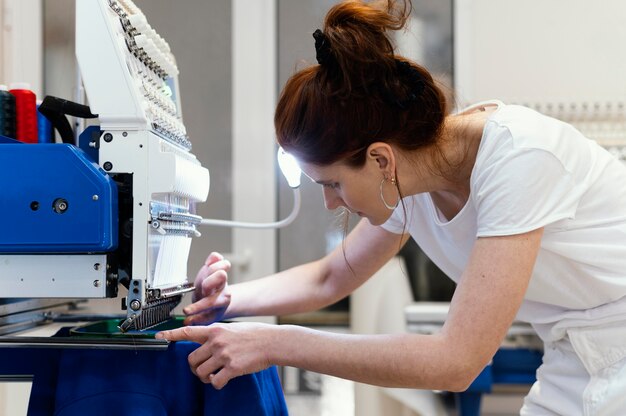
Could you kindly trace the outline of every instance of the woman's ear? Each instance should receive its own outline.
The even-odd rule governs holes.
[[[392,148],[389,144],[382,142],[375,142],[370,145],[367,150],[367,159],[376,163],[378,169],[380,169],[387,176],[394,177],[393,173],[395,172],[395,156]]]

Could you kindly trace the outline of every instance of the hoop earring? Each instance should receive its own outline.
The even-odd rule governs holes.
[[[384,183],[388,180],[384,177],[380,183],[380,198],[385,207],[390,210],[394,210],[398,205],[400,201],[400,195],[397,189],[397,186],[395,178],[391,178],[390,180],[392,184],[396,189],[398,193],[398,197],[396,202],[395,205],[391,205],[387,203],[384,197],[383,192],[383,187]]]

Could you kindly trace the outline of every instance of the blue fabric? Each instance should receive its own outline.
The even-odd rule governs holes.
[[[491,393],[494,384],[533,384],[536,380],[536,371],[542,362],[542,351],[533,349],[519,348],[509,348],[503,347],[498,350],[494,356],[491,363],[476,378],[466,391],[454,394],[460,416],[478,416],[480,413],[480,406],[481,398],[483,393]]]
[[[187,355],[199,345],[191,342],[171,343],[167,351],[74,349],[35,349],[27,348],[3,349],[0,364],[0,374],[34,374],[33,386],[29,406],[29,416],[49,415],[62,416],[104,415],[129,416],[191,415],[268,416],[288,414],[276,368],[272,367],[263,371],[233,379],[221,390],[216,390],[210,385],[203,384],[189,369]]]

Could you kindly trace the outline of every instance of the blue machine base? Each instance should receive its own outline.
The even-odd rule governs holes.
[[[0,137],[0,207],[9,220],[4,222],[0,238],[0,253],[61,253],[108,252],[114,250],[118,243],[118,195],[117,186],[113,179],[92,160],[90,155],[73,145],[52,143],[42,144],[26,144],[1,136]]]

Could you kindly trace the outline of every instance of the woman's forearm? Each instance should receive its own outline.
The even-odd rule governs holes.
[[[230,286],[231,296],[231,302],[226,312],[225,318],[241,316],[282,315],[312,311],[323,307],[339,299],[341,295],[333,291],[328,283],[328,276],[320,261],[316,261],[292,268],[282,272],[263,278],[243,283],[235,284]]]
[[[358,335],[329,333],[291,325],[276,326],[277,335],[270,350],[272,364],[295,367],[365,383],[388,387],[396,387],[459,391],[465,390],[481,369],[477,368],[471,357],[465,357],[461,348],[450,348],[442,335],[425,335],[409,334],[387,335]]]
[[[264,278],[231,286],[231,303],[226,313],[226,317],[261,315],[280,315],[312,311],[331,304],[347,296],[391,259],[408,239],[408,235],[400,236],[389,232],[380,227],[372,225],[364,218],[350,233],[343,243],[323,258]]]

